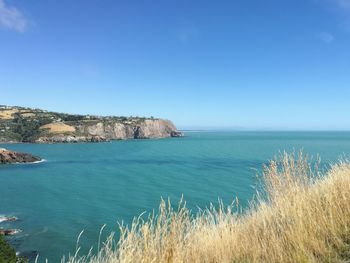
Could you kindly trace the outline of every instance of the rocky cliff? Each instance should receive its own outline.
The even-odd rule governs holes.
[[[105,117],[98,116],[65,114],[45,111],[38,109],[34,109],[18,107],[0,106],[0,142],[30,142],[45,143],[68,142],[99,142],[111,140],[136,139],[161,138],[168,137],[179,137],[183,134],[178,131],[172,122],[168,120],[150,118],[109,116]]]

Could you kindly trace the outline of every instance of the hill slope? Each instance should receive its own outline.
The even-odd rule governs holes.
[[[51,112],[39,109],[35,109],[22,107],[0,106],[0,142],[34,142],[43,143],[66,142],[97,142],[118,139],[141,139],[154,138],[175,137],[182,136],[182,133],[178,132],[172,121],[152,118],[106,116],[106,117],[86,115],[79,115]]]

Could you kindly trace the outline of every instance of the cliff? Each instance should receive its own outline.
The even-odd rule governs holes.
[[[44,111],[44,110],[19,107],[0,106],[0,142],[30,142],[45,143],[68,142],[98,142],[112,140],[135,139],[161,138],[170,137],[179,137],[183,134],[178,131],[172,122],[168,120],[154,118],[128,117],[79,115],[68,114]]]

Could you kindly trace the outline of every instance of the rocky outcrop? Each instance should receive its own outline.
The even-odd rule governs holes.
[[[16,234],[22,231],[18,230],[19,229],[0,229],[0,235],[7,236],[15,235]]]
[[[49,136],[41,137],[35,141],[37,142],[35,143],[72,143],[91,142],[104,142],[108,141],[107,139],[101,136],[84,136],[66,135],[57,135],[53,136]]]
[[[41,158],[37,157],[27,153],[23,153],[19,152],[11,151],[1,148],[0,151],[0,164],[4,164],[21,163],[29,163],[36,162],[41,160]]]
[[[138,139],[147,138],[154,138],[171,137],[172,132],[177,130],[173,123],[167,120],[145,120],[142,124],[138,125],[134,134],[134,138]]]
[[[183,137],[184,135],[184,133],[179,131],[172,131],[171,133],[171,137]]]

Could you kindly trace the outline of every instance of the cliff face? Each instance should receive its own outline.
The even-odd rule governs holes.
[[[150,118],[141,122],[129,122],[123,123],[113,120],[102,122],[93,123],[87,122],[82,122],[74,126],[69,126],[74,128],[75,132],[52,132],[51,135],[41,136],[35,141],[39,143],[56,142],[98,142],[112,140],[137,139],[163,138],[168,137],[176,137],[174,134],[176,128],[171,121],[158,119],[151,120]]]
[[[171,137],[171,133],[177,130],[173,123],[167,120],[155,119],[157,120],[145,120],[139,123],[121,123],[112,121],[107,123],[99,122],[95,124],[89,125],[79,125],[77,128],[81,134],[84,134],[88,136],[97,136],[106,138],[111,139],[133,139],[156,138]]]
[[[66,142],[98,142],[112,140],[157,138],[174,137],[182,136],[182,133],[178,132],[172,122],[168,120],[150,118],[130,117],[116,117],[112,116],[106,117],[82,115],[73,115],[49,112],[36,109],[0,106],[0,141],[7,142],[11,141],[18,142],[26,141],[31,142],[45,143]]]

